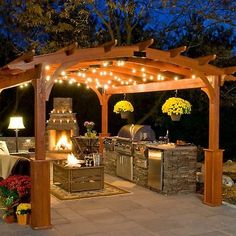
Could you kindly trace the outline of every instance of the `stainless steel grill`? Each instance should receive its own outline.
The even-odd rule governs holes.
[[[155,140],[155,134],[151,127],[146,125],[125,125],[119,130],[117,138],[116,136],[116,141],[114,143],[114,150],[117,154],[117,175],[124,178],[129,180],[133,180],[133,172],[134,160],[134,156],[137,152],[141,155],[141,159],[147,159],[147,157],[144,153],[143,154],[141,149],[139,149],[140,145],[144,145],[142,147],[146,144],[151,142]],[[141,160],[137,162],[140,166],[142,168],[147,168],[147,160]]]
[[[130,140],[131,141],[154,141],[155,139],[155,134],[153,130],[152,130],[150,126],[146,125],[135,125],[131,124],[133,125],[126,125],[121,128],[118,134],[118,139],[119,137],[124,138],[126,138]]]

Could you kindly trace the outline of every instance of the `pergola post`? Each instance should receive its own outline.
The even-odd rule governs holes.
[[[46,119],[45,114],[46,101],[45,92],[45,82],[43,78],[43,65],[37,65],[36,67],[39,72],[36,78],[32,81],[34,88],[34,95],[35,99],[34,103],[35,125],[35,159],[31,159],[31,180],[32,184],[31,193],[31,203],[32,207],[31,222],[31,227],[34,229],[40,229],[51,228],[50,199],[50,164],[48,160],[46,160],[45,137],[45,123]]]
[[[209,97],[209,149],[205,149],[205,169],[204,192],[204,203],[211,206],[218,206],[222,204],[222,174],[223,154],[223,150],[219,150],[219,131],[220,109],[220,76],[213,76],[209,79],[212,79],[212,85],[214,92],[214,97]]]
[[[100,103],[101,107],[101,133],[99,135],[100,144],[99,147],[99,153],[102,153],[103,151],[103,138],[109,136],[110,134],[108,132],[108,101],[110,97],[110,95],[108,95],[105,93],[103,93],[101,99]]]

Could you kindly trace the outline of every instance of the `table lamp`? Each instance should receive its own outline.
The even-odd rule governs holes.
[[[16,152],[18,152],[18,132],[20,129],[24,129],[25,128],[23,122],[23,118],[21,117],[10,117],[10,122],[8,128],[9,129],[14,129],[16,134]]]

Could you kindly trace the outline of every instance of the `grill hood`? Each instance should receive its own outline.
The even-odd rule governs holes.
[[[121,128],[118,133],[118,138],[126,138],[131,140],[132,141],[154,141],[155,139],[155,134],[151,127],[147,125],[140,125],[128,124],[130,125],[126,125]]]

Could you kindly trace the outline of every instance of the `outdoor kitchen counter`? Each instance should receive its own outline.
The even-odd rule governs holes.
[[[181,151],[186,150],[186,151],[198,149],[197,148],[196,146],[192,144],[182,145],[177,145],[173,143],[169,143],[167,144],[147,144],[147,147],[150,149],[168,150],[173,151]]]
[[[166,144],[148,144],[147,147],[149,151],[154,150],[162,152],[162,156],[163,158],[162,163],[163,167],[162,186],[162,192],[168,194],[183,192],[195,192],[196,188],[196,179],[197,157],[197,147],[191,144],[183,145],[177,145],[170,143]]]
[[[116,176],[120,176],[124,179],[126,175],[122,176],[117,172],[117,168],[121,164],[124,165],[124,170],[131,167],[133,175],[129,180],[141,186],[167,194],[170,194],[182,192],[195,192],[196,186],[197,153],[197,147],[194,145],[179,146],[174,144],[162,144],[142,142],[133,142],[129,149],[125,146],[119,149],[116,148],[116,142],[111,138],[107,140],[104,146],[103,155],[104,161],[105,173]],[[161,189],[157,189],[150,187],[148,181],[151,165],[149,159],[149,153],[157,151],[162,157],[162,166]],[[132,159],[132,165],[128,166],[126,161]],[[130,154],[126,154],[127,150],[130,150]],[[120,164],[120,158],[122,160]]]

